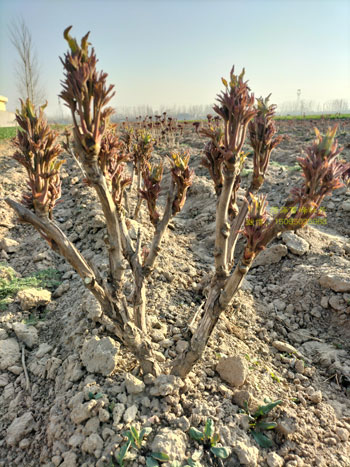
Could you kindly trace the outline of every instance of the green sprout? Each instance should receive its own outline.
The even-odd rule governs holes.
[[[34,326],[38,324],[39,322],[43,322],[45,319],[48,311],[49,310],[45,309],[44,310],[38,313],[34,313],[30,314],[29,318],[23,320],[22,322],[27,325],[30,326]]]
[[[281,381],[280,377],[271,371],[269,371],[269,373],[271,377],[275,382],[280,383]]]
[[[211,455],[218,457],[220,459],[226,459],[230,455],[231,451],[229,447],[222,447],[217,446],[218,441],[219,443],[220,437],[217,432],[214,432],[214,424],[212,419],[208,418],[205,425],[204,432],[202,432],[193,427],[190,428],[189,433],[190,437],[199,443],[203,445],[204,449]]]
[[[152,427],[147,427],[143,428],[140,432],[132,425],[129,430],[124,433],[124,436],[127,437],[127,441],[122,447],[119,452],[116,456],[116,459],[120,467],[124,467],[124,462],[130,448],[133,448],[137,450],[141,451],[141,454],[145,454],[145,449],[142,444],[145,437],[149,435],[152,431]],[[169,460],[169,456],[162,452],[151,452],[146,458],[146,467],[155,467],[159,466],[159,462],[165,462]]]
[[[184,466],[183,466],[181,462],[177,461],[173,462],[171,465],[171,467],[203,467],[201,463],[199,461],[192,459],[194,458],[190,458],[186,460]]]
[[[248,404],[245,400],[244,407],[244,412],[249,416],[249,421],[250,431],[253,437],[260,447],[264,448],[268,448],[273,445],[272,441],[267,436],[262,433],[263,430],[271,430],[277,428],[277,423],[263,420],[266,415],[278,405],[282,403],[282,400],[277,400],[273,402],[264,401],[268,404],[259,407],[255,413],[251,414],[248,407]]]
[[[88,393],[89,400],[93,400],[91,399],[97,400],[102,398],[103,396],[103,394],[101,393],[94,394],[91,392]]]

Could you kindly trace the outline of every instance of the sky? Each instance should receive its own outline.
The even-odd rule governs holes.
[[[227,77],[233,64],[238,73],[244,66],[249,84],[256,97],[272,94],[271,101],[279,105],[286,101],[295,101],[299,88],[302,99],[320,102],[341,98],[350,100],[350,0],[174,0],[82,0],[0,0],[0,94],[9,98],[7,110],[14,111],[18,104],[19,95],[16,86],[15,64],[18,56],[9,38],[8,27],[11,22],[23,18],[31,33],[40,66],[41,82],[49,103],[47,113],[53,115],[63,111],[57,102],[64,70],[59,59],[67,50],[67,44],[63,38],[63,29],[72,24],[72,36],[80,39],[88,30],[99,61],[98,67],[109,74],[109,83],[115,85],[116,95],[111,103],[115,107],[149,105],[156,109],[162,106],[212,104],[222,88],[221,77]]]

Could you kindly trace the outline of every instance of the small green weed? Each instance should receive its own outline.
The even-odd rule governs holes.
[[[44,321],[46,317],[47,313],[47,310],[45,309],[39,312],[36,312],[30,315],[29,318],[23,320],[23,323],[29,326],[32,325],[34,326],[40,322]]]
[[[171,464],[171,467],[203,467],[202,465],[199,461],[192,458],[190,458],[185,461],[185,464],[180,463],[182,462],[176,461]]]
[[[245,403],[245,407],[243,411],[245,413],[249,416],[249,421],[250,431],[252,435],[255,440],[260,446],[264,448],[268,448],[273,445],[272,441],[265,435],[260,431],[265,430],[271,430],[276,428],[277,424],[276,422],[269,422],[262,420],[266,415],[278,405],[282,403],[282,400],[277,400],[273,402],[270,402],[267,400],[264,401],[268,404],[259,407],[255,413],[251,414],[249,410],[247,401]]]
[[[145,449],[142,445],[144,438],[152,432],[152,428],[150,427],[143,428],[140,432],[132,425],[129,430],[123,434],[127,437],[127,441],[122,447],[119,451],[120,452],[116,455],[116,459],[120,467],[124,467],[124,462],[129,450],[131,447],[137,450],[141,451],[141,455],[146,453]],[[159,466],[159,462],[166,462],[169,460],[169,456],[162,452],[151,452],[146,458],[146,467],[155,467]]]
[[[231,451],[229,447],[222,447],[216,446],[220,439],[219,433],[214,432],[214,424],[212,419],[208,418],[205,425],[204,431],[202,432],[193,427],[190,428],[189,432],[189,436],[193,439],[204,446],[204,450],[211,459],[216,457],[219,459],[226,459],[230,455]]]
[[[227,356],[225,353],[217,352],[215,353],[215,357],[219,359],[224,358],[228,357]]]
[[[284,170],[285,166],[284,165],[276,161],[270,161],[269,165],[273,167],[279,168],[283,168]]]
[[[110,413],[113,413],[113,411],[115,407],[116,403],[114,401],[112,402],[108,405],[108,408],[107,408]]]
[[[97,400],[102,398],[104,394],[100,393],[95,394],[91,392],[88,393],[89,400],[93,400],[91,399]]]
[[[253,171],[252,169],[243,169],[240,174],[241,177],[245,177],[250,175]]]
[[[281,381],[280,377],[271,371],[269,369],[269,373],[271,377],[273,380],[274,381],[278,383],[282,382]]]
[[[10,297],[6,297],[2,299],[0,299],[0,311],[2,311],[6,310],[7,306],[13,301]]]
[[[288,170],[291,172],[294,172],[301,171],[301,169],[300,165],[296,164],[296,165],[289,167],[288,166]]]
[[[260,361],[256,359],[254,360],[252,360],[250,356],[247,354],[245,354],[244,357],[245,357],[247,361],[251,363],[251,366],[248,367],[251,369],[255,368],[254,367],[254,366],[258,366],[262,363]]]
[[[28,288],[56,288],[60,283],[60,275],[59,271],[52,269],[44,270],[37,272],[30,276],[24,277],[18,277],[14,269],[3,263],[0,263],[0,309],[2,312],[13,299],[14,295],[19,291]]]

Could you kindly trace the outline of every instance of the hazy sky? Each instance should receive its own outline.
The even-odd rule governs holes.
[[[19,105],[14,73],[16,53],[8,38],[8,23],[22,16],[33,36],[42,74],[42,80],[49,102],[48,113],[58,113],[58,96],[63,72],[59,57],[68,49],[62,34],[66,26],[73,25],[72,35],[78,39],[90,29],[90,38],[99,59],[99,67],[109,74],[109,82],[116,85],[117,94],[111,105],[124,106],[152,105],[154,109],[161,105],[211,104],[222,87],[220,76],[227,77],[232,64],[239,72],[243,66],[256,97],[272,93],[272,101],[278,104],[296,99],[296,91],[300,87],[303,99],[321,102],[338,98],[350,99],[350,0],[244,0],[235,1],[195,0],[142,0],[138,1],[96,0],[0,0],[0,94],[9,97],[8,110],[13,110]]]

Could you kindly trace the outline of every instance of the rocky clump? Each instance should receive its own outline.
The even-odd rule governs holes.
[[[238,458],[241,465],[253,466],[257,466],[258,459],[259,455],[259,450],[254,446],[250,446],[246,444],[246,443],[242,441],[238,441],[235,446],[234,448],[234,452],[235,452]]]
[[[283,458],[276,453],[274,452],[270,452],[267,456],[266,460],[268,467],[283,467],[284,462]]]
[[[152,443],[151,448],[152,452],[164,452],[169,455],[171,461],[183,461],[185,458],[186,449],[187,445],[187,439],[185,434],[180,430],[175,430],[168,428],[162,428],[155,437]]]
[[[295,234],[291,232],[285,232],[282,234],[282,238],[287,247],[292,253],[296,255],[301,256],[307,253],[308,252],[310,247],[308,242],[302,238]]]
[[[350,292],[350,281],[348,278],[338,275],[328,274],[324,274],[326,275],[322,275],[319,279],[319,282],[322,287],[329,288],[336,292]]]
[[[277,340],[272,342],[273,347],[274,347],[281,352],[287,353],[290,354],[294,354],[300,356],[300,352],[294,347],[292,345],[285,342],[279,341],[278,342]]]
[[[127,374],[125,378],[125,382],[127,391],[130,394],[137,394],[142,393],[145,388],[145,384],[142,381],[131,374]]]
[[[181,378],[173,375],[160,375],[154,380],[153,385],[150,390],[150,396],[165,396],[172,395],[178,393],[179,389],[183,387],[184,383]]]
[[[28,348],[32,349],[38,342],[38,332],[36,328],[32,326],[29,326],[23,323],[14,323],[13,325],[13,329],[18,339],[25,344]]]
[[[109,337],[105,337],[100,340],[96,335],[84,343],[81,353],[81,359],[84,365],[89,372],[101,374],[107,376],[111,374],[116,369],[118,361],[119,344]]]
[[[92,321],[96,321],[101,317],[102,313],[102,309],[100,304],[90,292],[86,292],[84,296],[83,301],[83,310],[88,314],[88,318],[92,320]]]
[[[9,238],[4,237],[0,242],[0,249],[6,252],[7,253],[12,253],[16,252],[19,246],[19,244],[16,240]]]
[[[77,424],[77,425],[94,416],[99,407],[95,407],[101,405],[94,399],[84,403],[78,403],[74,408],[71,413],[71,419],[73,423]]]
[[[252,267],[264,266],[274,264],[279,262],[283,257],[287,255],[289,249],[284,245],[273,245],[260,253],[253,263]]]
[[[23,311],[30,310],[38,307],[39,306],[47,305],[51,300],[51,292],[47,290],[43,290],[32,288],[29,288],[22,290],[17,293],[17,298]]]
[[[20,349],[17,340],[13,338],[8,338],[10,339],[0,340],[0,370],[5,370],[10,367],[17,364],[20,359]]]
[[[247,377],[248,371],[247,363],[245,359],[239,356],[233,356],[235,357],[224,358],[220,360],[216,367],[216,370],[219,374],[222,380],[226,381],[228,383],[233,387],[238,387],[243,385]]]
[[[22,416],[15,418],[8,428],[7,431],[6,442],[8,446],[14,446],[18,444],[23,438],[33,430],[35,426],[35,422],[33,416],[31,412],[25,412]]]

